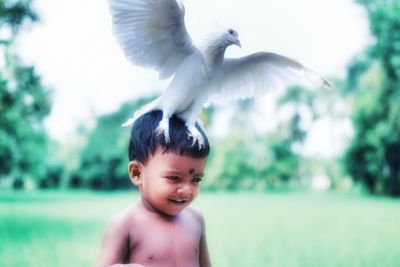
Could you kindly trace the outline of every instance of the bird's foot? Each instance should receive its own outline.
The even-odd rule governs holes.
[[[170,143],[169,128],[169,119],[162,119],[159,123],[159,124],[155,131],[156,131],[157,136],[161,134],[163,134],[166,142],[167,144]]]
[[[199,151],[200,150],[205,146],[205,142],[203,137],[199,130],[193,125],[187,125],[188,131],[188,138],[192,138],[192,145],[193,147],[196,143],[197,141],[198,147]]]

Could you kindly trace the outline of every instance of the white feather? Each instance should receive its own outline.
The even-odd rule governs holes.
[[[232,29],[223,29],[206,39],[205,43],[200,49],[194,46],[184,24],[185,9],[180,0],[139,0],[108,0],[113,22],[113,32],[119,44],[130,61],[135,64],[156,69],[160,74],[160,78],[166,78],[174,76],[168,87],[160,97],[153,102],[148,104],[135,113],[132,119],[128,121],[128,126],[139,116],[152,110],[161,109],[163,113],[163,118],[156,131],[164,133],[166,140],[169,140],[167,125],[168,119],[174,114],[181,116],[186,122],[190,134],[201,147],[202,141],[198,131],[194,129],[194,125],[205,103],[215,103],[237,99],[257,97],[268,91],[282,87],[302,79],[330,86],[329,82],[317,73],[305,67],[293,59],[272,53],[259,52],[242,58],[228,59],[224,57],[226,48],[231,45],[241,46],[237,32]]]
[[[215,104],[232,100],[250,98],[261,95],[269,90],[282,88],[300,80],[308,80],[313,83],[326,83],[326,79],[305,67],[300,63],[287,57],[272,53],[259,52],[245,57],[232,59],[225,59],[223,63],[211,76],[208,90],[210,94],[206,105],[211,104]],[[312,73],[312,80],[310,78]]]
[[[193,45],[190,37],[187,32],[184,22],[184,9],[182,4],[179,5],[175,0],[108,0],[113,22],[113,32],[119,44],[127,57],[132,63],[147,67],[153,68],[160,72],[160,78],[167,78],[173,75],[185,57],[193,53],[196,49]]]

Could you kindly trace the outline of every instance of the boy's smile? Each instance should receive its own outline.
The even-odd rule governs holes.
[[[207,158],[195,158],[188,156],[179,155],[173,152],[169,152],[163,153],[162,149],[158,148],[154,154],[150,156],[146,164],[142,164],[134,161],[129,164],[129,170],[133,183],[139,186],[144,206],[149,210],[159,212],[171,216],[177,215],[195,199],[198,193],[200,184]]]

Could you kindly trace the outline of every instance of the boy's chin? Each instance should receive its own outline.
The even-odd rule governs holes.
[[[179,215],[189,204],[188,202],[187,204],[175,205],[174,204],[172,208],[164,209],[159,209],[160,212],[168,216],[172,216],[171,217]]]
[[[167,200],[167,202],[162,205],[157,205],[157,203],[153,203],[150,201],[145,201],[143,202],[146,208],[151,211],[159,213],[159,214],[164,216],[173,217],[179,215],[183,210],[189,206],[192,201],[189,200],[182,203],[172,200]]]

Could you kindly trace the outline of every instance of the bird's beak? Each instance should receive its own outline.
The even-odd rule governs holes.
[[[237,37],[234,43],[236,45],[241,48],[241,44],[238,38]]]

